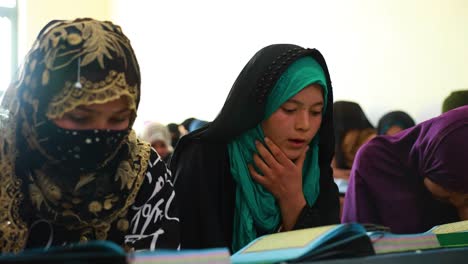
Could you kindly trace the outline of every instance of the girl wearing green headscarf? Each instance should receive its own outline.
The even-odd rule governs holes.
[[[218,116],[209,126],[188,135],[177,148],[171,166],[174,172],[176,191],[181,197],[182,248],[199,248],[219,246],[228,246],[235,252],[260,235],[339,222],[339,206],[337,189],[333,182],[330,163],[333,152],[333,132],[331,116],[332,95],[330,82],[325,62],[317,50],[304,49],[293,45],[282,44],[269,46],[259,51],[246,66],[236,81],[223,108]]]

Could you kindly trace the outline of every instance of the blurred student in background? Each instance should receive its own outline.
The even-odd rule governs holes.
[[[175,123],[169,123],[167,126],[168,129],[171,137],[171,145],[173,148],[173,150],[176,146],[181,136],[181,133],[179,129],[179,125]]]
[[[156,151],[164,162],[168,164],[172,154],[173,150],[171,143],[171,135],[167,127],[161,123],[155,122],[149,122],[145,124],[140,136],[142,139],[150,143],[151,145]]]
[[[335,154],[332,165],[334,172],[334,177],[347,180],[354,161],[354,158],[358,150],[363,144],[367,142],[376,135],[376,130],[370,122],[359,104],[355,102],[347,101],[335,101],[333,107],[333,116],[335,139]]]
[[[393,135],[403,130],[414,126],[415,124],[414,120],[406,113],[402,111],[392,111],[382,116],[378,123],[377,130],[378,135]]]
[[[442,113],[444,113],[452,109],[453,109],[457,108],[461,106],[468,105],[468,90],[458,90],[460,91],[455,91],[450,94],[449,96],[444,99],[442,107]]]

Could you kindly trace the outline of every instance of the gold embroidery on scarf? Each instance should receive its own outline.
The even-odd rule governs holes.
[[[88,20],[90,21],[72,22],[73,26],[81,33],[81,37],[74,33],[70,33],[65,29],[71,25],[67,23],[60,25],[55,28],[50,30],[43,39],[41,39],[39,49],[46,54],[44,59],[47,69],[52,71],[66,67],[73,61],[84,55],[80,65],[85,66],[95,61],[99,63],[100,67],[105,69],[104,58],[113,59],[111,52],[113,52],[116,56],[124,58],[124,63],[127,64],[124,48],[127,50],[131,50],[130,42],[126,39],[122,38],[121,28],[111,24]],[[73,46],[79,44],[86,40],[86,45],[72,49],[61,49],[56,47],[61,43],[67,42]],[[56,58],[71,55],[69,60],[65,61],[55,66]],[[133,57],[133,65],[138,65]]]
[[[18,253],[24,248],[28,234],[28,230],[23,220],[19,215],[19,207],[23,197],[22,193],[20,192],[21,180],[17,179],[14,173],[15,169],[16,146],[14,132],[16,127],[15,123],[11,119],[1,126],[9,129],[2,129],[4,132],[3,138],[0,142],[0,211],[2,212],[0,215],[0,252],[4,253],[11,252]],[[16,104],[13,101],[10,109],[15,109]]]
[[[1,141],[0,147],[2,147],[0,166],[1,173],[0,198],[0,208],[7,214],[0,214],[0,240],[1,252],[20,252],[25,246],[28,234],[28,230],[24,222],[19,215],[19,207],[23,197],[20,191],[21,181],[14,176],[14,167],[12,162],[7,162],[9,158],[14,157],[5,152],[5,141]],[[62,212],[62,216],[73,216],[80,220],[79,224],[66,227],[70,230],[81,230],[83,241],[87,238],[86,233],[90,231],[94,231],[96,239],[103,240],[107,239],[107,234],[110,229],[111,224],[115,222],[119,218],[126,217],[129,208],[134,202],[137,194],[144,180],[149,160],[151,146],[137,139],[134,131],[132,131],[127,142],[131,156],[130,160],[136,165],[133,171],[129,171],[126,169],[119,169],[115,178],[130,180],[124,185],[133,187],[123,206],[117,209],[108,216],[103,219],[94,219],[89,222],[81,220],[77,214],[70,210],[66,210]],[[124,219],[119,219],[117,228],[122,231],[128,228],[123,221],[119,221]],[[108,196],[108,204],[116,201],[117,197]],[[35,206],[40,206],[39,201],[35,198],[30,198],[36,200]],[[106,202],[105,199],[103,208],[107,210]],[[120,166],[128,167],[123,161]],[[81,202],[79,199],[74,202]],[[123,173],[128,175],[118,175]]]
[[[105,69],[104,58],[112,60],[113,56],[122,58],[127,66],[127,59],[132,60],[131,65],[138,65],[134,56],[130,54],[129,58],[125,55],[125,50],[132,53],[129,41],[123,35],[120,28],[109,23],[90,20],[55,23],[53,28],[44,31],[41,37],[34,44],[26,59],[17,81],[14,85],[16,89],[8,89],[2,104],[10,110],[6,121],[1,123],[0,156],[0,237],[0,251],[4,253],[13,252],[17,253],[24,249],[28,236],[28,227],[20,216],[19,212],[23,197],[21,190],[21,180],[16,176],[15,171],[17,153],[16,146],[16,127],[21,128],[27,140],[36,133],[34,128],[30,125],[39,126],[36,114],[32,118],[33,124],[17,123],[20,114],[26,120],[24,111],[20,112],[21,106],[16,95],[19,86],[26,84],[22,99],[33,107],[34,113],[38,112],[39,101],[33,97],[33,90],[51,83],[51,72],[66,67],[81,57],[81,67],[96,61],[101,68]],[[126,180],[125,186],[130,186],[128,196],[123,205],[115,208],[118,197],[108,197],[103,201],[105,210],[115,209],[112,213],[101,219],[93,219],[87,222],[82,220],[72,211],[73,206],[84,202],[79,198],[73,198],[72,203],[60,204],[66,209],[60,213],[64,216],[74,216],[79,224],[66,227],[70,230],[78,230],[82,235],[82,241],[87,240],[87,236],[90,232],[94,232],[97,239],[106,239],[111,226],[117,219],[126,217],[129,208],[134,202],[137,194],[145,177],[150,155],[150,145],[137,140],[133,130],[126,142],[130,151],[129,164],[133,164],[133,170],[128,171],[127,164],[117,171],[116,179]],[[137,85],[128,86],[124,73],[110,72],[104,81],[93,83],[83,78],[79,80],[83,84],[83,89],[90,92],[75,98],[70,84],[64,84],[70,86],[57,96],[53,98],[56,105],[48,109],[47,116],[51,118],[59,118],[66,112],[72,110],[80,104],[88,104],[105,103],[125,96],[129,96],[130,109],[136,111],[136,99],[139,93]],[[31,196],[30,198],[37,209],[45,204],[44,195],[37,185],[29,185]],[[61,192],[45,180],[41,184],[51,191],[52,199],[60,199]],[[38,62],[34,56],[38,52],[42,52],[44,55]],[[61,47],[66,41],[73,49],[65,49]],[[46,64],[43,72],[37,72],[40,64]],[[81,33],[69,32],[67,27],[73,27]],[[27,74],[26,65],[29,65],[29,75],[25,76]],[[35,142],[29,142],[31,146],[36,146]],[[58,103],[65,99],[64,103]]]
[[[74,192],[76,192],[82,187],[91,182],[95,180],[95,174],[91,173],[88,174],[80,175],[79,180],[74,189]]]
[[[129,187],[130,192],[128,197],[123,206],[116,208],[114,212],[103,218],[99,218],[99,213],[104,210],[108,211],[114,207],[113,204],[119,200],[118,194],[109,194],[101,201],[93,200],[88,205],[88,211],[96,215],[96,218],[86,221],[80,218],[78,212],[73,211],[73,205],[66,204],[72,206],[61,212],[57,211],[51,206],[46,203],[43,203],[49,211],[57,216],[67,216],[76,218],[78,220],[77,224],[66,226],[70,230],[83,230],[81,232],[83,237],[89,237],[89,234],[86,234],[88,229],[93,231],[97,239],[107,239],[107,233],[110,229],[111,224],[121,217],[125,217],[129,207],[132,205],[144,179],[148,165],[151,147],[148,143],[144,143],[137,139],[134,130],[129,135],[128,143],[129,151],[131,156],[130,161],[135,164],[133,169],[129,167],[129,160],[125,160],[120,163],[114,179],[124,180],[123,186]],[[45,186],[44,194],[47,190],[56,190],[41,178],[41,186]],[[45,194],[49,198],[50,194]]]
[[[130,135],[128,144],[131,155],[131,159],[136,165],[133,171],[118,170],[117,174],[123,173],[128,175],[117,175],[116,178],[123,179],[129,179],[130,183],[125,184],[133,187],[124,205],[103,219],[94,219],[89,222],[81,221],[81,223],[67,227],[69,230],[84,230],[91,227],[95,234],[97,240],[107,240],[107,233],[110,229],[111,224],[115,222],[119,218],[126,217],[129,208],[134,202],[137,194],[144,180],[148,166],[151,146],[147,143],[145,143],[136,138],[134,131],[132,131]],[[126,162],[121,162],[119,166],[127,166],[122,164]],[[116,197],[112,197],[111,200],[116,201]],[[104,200],[104,209],[106,209],[105,202]],[[102,206],[101,202],[99,205]]]
[[[45,201],[49,201],[53,203],[55,205],[57,205],[62,198],[62,192],[58,186],[54,184],[54,182],[46,175],[41,171],[39,170],[35,170],[36,176],[36,183],[38,188],[45,197]]]
[[[127,231],[129,227],[129,223],[127,219],[122,219],[118,220],[117,224],[117,228],[121,231],[123,232]]]
[[[80,81],[84,86],[81,88],[75,88],[71,82],[66,82],[64,89],[51,100],[47,112],[47,117],[50,119],[54,119],[61,118],[64,113],[74,110],[77,106],[81,105],[102,104],[118,99],[123,96],[129,97],[129,109],[135,112],[136,108],[135,102],[137,97],[138,97],[137,86],[129,86],[126,81],[125,74],[114,71],[110,71],[104,81],[96,82],[87,81],[85,77],[81,77]]]
[[[40,190],[37,186],[36,184],[30,184],[29,186],[29,190],[30,198],[32,202],[32,204],[38,211],[44,201],[44,198],[41,191]]]

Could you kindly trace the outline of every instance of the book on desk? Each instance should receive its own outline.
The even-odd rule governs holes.
[[[0,263],[66,263],[71,260],[75,263],[110,263],[114,264],[123,263],[139,264],[158,263],[262,263],[295,262],[360,257],[415,251],[425,251],[468,246],[468,220],[436,226],[426,232],[417,234],[394,234],[386,230],[370,230],[369,226],[356,223],[339,224],[278,233],[263,236],[256,239],[230,257],[228,248],[223,248],[196,250],[162,250],[138,252],[127,254],[121,247],[109,241],[94,241],[82,244],[73,244],[42,249],[28,249],[18,254],[5,254],[0,256]]]
[[[266,263],[310,261],[337,258],[343,258],[367,256],[378,254],[385,254],[409,251],[431,250],[440,248],[468,246],[468,221],[461,221],[437,226],[423,233],[413,234],[394,234],[389,231],[369,231],[364,225],[357,223],[350,223],[318,227],[266,235],[256,239],[234,254],[231,258],[232,263]]]

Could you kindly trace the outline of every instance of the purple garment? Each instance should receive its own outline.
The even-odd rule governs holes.
[[[379,136],[362,146],[357,155],[351,173],[349,185],[345,199],[342,222],[376,223],[390,227],[393,233],[413,233],[424,232],[436,225],[460,220],[453,206],[435,199],[423,184],[424,177],[428,177],[434,182],[449,190],[468,193],[468,105],[453,110],[401,132],[393,136]]]

